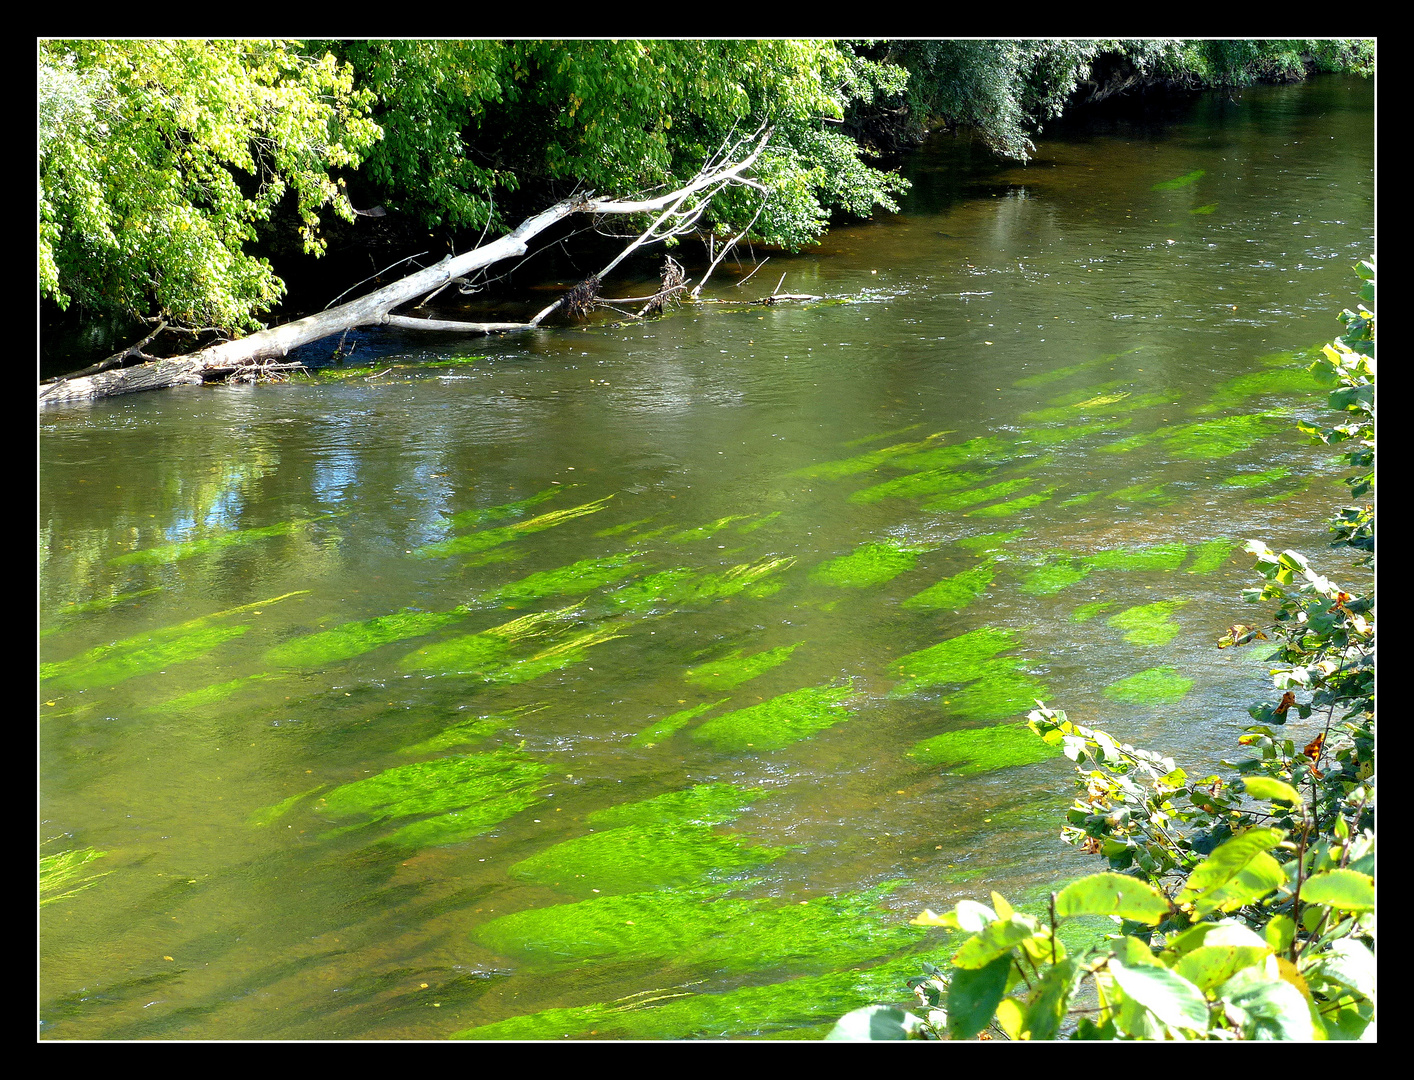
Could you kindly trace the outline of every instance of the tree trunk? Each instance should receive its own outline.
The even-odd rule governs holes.
[[[563,219],[581,211],[609,216],[663,211],[646,232],[633,241],[611,266],[643,243],[678,234],[696,221],[713,195],[727,185],[761,186],[740,175],[754,163],[772,132],[760,129],[730,149],[751,151],[735,162],[729,152],[718,164],[706,166],[690,183],[664,196],[646,200],[594,199],[589,195],[567,199],[523,222],[513,232],[458,256],[452,256],[363,297],[308,317],[182,356],[53,381],[39,386],[39,402],[43,405],[80,402],[130,392],[213,381],[240,370],[282,359],[293,349],[353,328],[378,325],[478,333],[532,329],[561,304],[558,300],[526,323],[471,323],[416,319],[392,314],[394,308],[439,289],[453,279],[473,274],[501,261],[526,255],[530,240]]]

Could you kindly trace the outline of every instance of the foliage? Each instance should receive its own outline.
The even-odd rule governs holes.
[[[912,922],[968,933],[951,957],[951,971],[930,965],[910,984],[926,1016],[875,1006],[845,1015],[832,1037],[972,1039],[991,1029],[1010,1039],[1190,1040],[1314,1040],[1374,1037],[1374,595],[1354,596],[1312,569],[1305,556],[1248,541],[1265,584],[1244,594],[1253,602],[1276,603],[1275,623],[1264,631],[1238,623],[1217,643],[1221,649],[1262,640],[1278,642],[1272,679],[1281,701],[1256,705],[1238,744],[1259,755],[1229,764],[1237,775],[1193,777],[1167,757],[1130,746],[1041,705],[1028,716],[1031,730],[1080,766],[1079,794],[1069,811],[1062,838],[1108,860],[1109,871],[1078,878],[1052,894],[1044,917],[1018,912],[995,891],[990,906],[964,899],[942,916],[926,910]],[[1373,261],[1360,265],[1365,305],[1342,316],[1348,330],[1309,369],[1335,388],[1329,404],[1352,418],[1334,429],[1301,428],[1322,442],[1355,442],[1346,459],[1361,472],[1349,481],[1356,496],[1371,493],[1374,446]],[[1373,507],[1343,509],[1334,526],[1337,546],[1350,546],[1373,562]],[[1096,946],[1070,954],[1057,935],[1066,919],[1108,915],[1119,930]],[[1319,730],[1305,745],[1278,730],[1293,716],[1316,719]],[[1179,677],[1171,668],[1144,674]]]
[[[326,207],[352,221],[352,207],[331,170],[355,166],[380,131],[365,115],[367,95],[354,89],[351,70],[328,55],[305,55],[290,41],[209,41],[124,39],[39,42],[40,183],[39,272],[41,295],[66,309],[73,300],[89,309],[143,316],[155,313],[178,325],[247,328],[282,295],[283,285],[266,260],[247,253],[246,246],[287,195],[293,196],[305,251],[321,252],[320,213]]]

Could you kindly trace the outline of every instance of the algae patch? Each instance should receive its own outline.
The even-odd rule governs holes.
[[[960,610],[984,593],[991,584],[995,576],[995,560],[987,559],[979,565],[942,579],[927,589],[903,601],[901,606],[908,609],[937,610],[941,609]]]
[[[1046,744],[1023,723],[948,732],[918,743],[907,752],[907,756],[923,764],[954,766],[950,771],[957,775],[968,775],[1034,763],[1054,757],[1061,751]]]
[[[703,703],[673,713],[636,734],[631,741],[633,745],[652,747],[664,739],[669,737],[697,717],[725,703],[729,698],[722,698],[715,702]]]
[[[748,681],[786,662],[802,642],[743,656],[740,649],[715,660],[689,669],[684,675],[684,679],[690,683],[714,691],[726,690]]]
[[[86,889],[93,887],[99,879],[114,871],[98,873],[87,873],[86,868],[95,860],[108,854],[90,847],[85,847],[43,857],[39,861],[39,884],[40,906],[67,899]]]
[[[1158,667],[1143,671],[1111,684],[1104,690],[1104,694],[1112,699],[1131,704],[1144,705],[1172,704],[1182,700],[1194,684],[1194,680],[1181,676],[1174,667]]]
[[[863,588],[886,582],[913,568],[921,554],[931,550],[930,546],[904,543],[896,540],[866,543],[849,554],[830,560],[818,566],[811,574],[811,580],[818,584],[849,588]]]
[[[724,752],[771,751],[784,748],[850,718],[852,711],[844,704],[853,692],[850,686],[818,686],[800,689],[707,721],[693,732],[693,738]]]
[[[1171,617],[1172,612],[1186,604],[1187,600],[1170,600],[1143,605],[1136,605],[1107,619],[1107,625],[1125,631],[1125,640],[1135,644],[1151,647],[1166,644],[1179,634],[1181,628]]]

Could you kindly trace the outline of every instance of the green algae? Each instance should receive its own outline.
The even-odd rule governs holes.
[[[640,556],[629,551],[595,559],[586,559],[558,568],[539,572],[485,594],[478,598],[479,604],[505,604],[512,601],[523,602],[554,595],[559,596],[583,594],[616,582],[637,572],[644,564],[633,561]]]
[[[956,775],[968,775],[1045,761],[1061,752],[1046,744],[1023,723],[947,732],[918,743],[907,752],[907,756],[923,764],[932,765],[957,766],[949,771]]]
[[[962,538],[956,541],[957,545],[978,554],[984,554],[999,550],[1007,543],[1024,534],[1027,530],[1023,527],[1013,530]]]
[[[1012,500],[966,511],[963,516],[968,517],[998,517],[1007,516],[1043,503],[1050,500],[1057,489],[1053,486],[1037,493]]]
[[[329,630],[295,638],[267,650],[262,659],[267,664],[284,667],[317,667],[358,656],[385,645],[426,635],[467,617],[468,612],[465,608],[447,612],[422,612],[410,610],[342,624]]]
[[[979,677],[949,695],[943,702],[950,714],[967,719],[980,720],[997,720],[1025,713],[1034,708],[1036,700],[1050,697],[1050,687],[1021,669],[1022,661],[1009,658],[998,658],[985,665]]]
[[[769,793],[763,789],[745,789],[723,781],[696,785],[690,788],[667,792],[646,800],[616,804],[596,810],[587,815],[587,820],[595,825],[613,828],[630,825],[647,826],[687,823],[703,825],[719,825],[732,821],[755,802]]]
[[[593,898],[570,904],[528,910],[494,919],[471,931],[477,941],[494,952],[542,970],[556,970],[596,961],[672,963],[676,968],[726,974],[763,970],[827,970],[880,957],[921,939],[922,929],[899,923],[878,909],[878,900],[900,883],[889,882],[857,893],[783,905],[777,899],[728,897],[725,887],[670,889]]]
[[[1107,364],[1111,364],[1123,356],[1139,351],[1142,346],[1119,353],[1105,355],[1091,360],[1016,380],[1012,385],[1021,388],[1035,388],[1071,377]]]
[[[408,846],[446,842],[483,832],[534,803],[551,768],[515,748],[504,747],[492,752],[459,755],[393,767],[375,775],[336,787],[318,801],[317,811],[330,818],[366,817],[371,822],[425,815],[438,816],[408,825],[388,837],[391,842]]]
[[[1172,501],[1172,497],[1166,492],[1166,484],[1148,485],[1142,482],[1131,486],[1111,492],[1108,497],[1120,502],[1148,502],[1163,503]]]
[[[474,634],[461,636],[427,646],[403,657],[399,663],[404,669],[423,670],[435,668],[445,671],[482,671],[499,665],[514,646],[525,639],[549,633],[579,616],[581,609],[578,604],[561,609],[529,614]]]
[[[669,543],[691,543],[710,538],[733,522],[748,520],[756,515],[728,515],[696,528],[681,531],[668,538]]]
[[[1199,169],[1179,177],[1159,182],[1152,185],[1151,190],[1158,191],[1176,190],[1191,185],[1205,175],[1205,170]]]
[[[110,565],[164,565],[231,547],[251,543],[274,536],[286,535],[309,524],[310,520],[299,520],[265,527],[234,531],[207,538],[170,544],[131,552],[109,560]]]
[[[960,610],[982,595],[992,583],[995,576],[995,560],[987,559],[979,565],[942,579],[927,589],[903,601],[901,606],[908,609],[931,610]]]
[[[1214,203],[1195,208],[1193,208],[1188,211],[1190,215],[1207,215],[1213,213],[1217,208],[1219,204]]]
[[[905,475],[853,493],[850,498],[854,503],[872,503],[887,498],[918,498],[950,491],[980,483],[989,478],[991,472],[958,472],[946,466]]]
[[[492,548],[462,563],[464,570],[484,565],[521,560],[526,557],[526,552],[512,548]]]
[[[697,717],[725,703],[729,698],[722,698],[714,702],[703,703],[675,712],[636,734],[630,742],[634,745],[651,747],[672,735]]]
[[[107,853],[90,847],[86,847],[41,857],[39,861],[39,884],[40,906],[68,899],[97,884],[98,880],[115,871],[85,874],[85,870],[94,860],[104,857]]]
[[[648,824],[630,824],[564,841],[510,866],[508,873],[515,878],[534,882],[585,898],[595,894],[607,896],[672,886],[702,884],[765,865],[789,850],[756,846],[738,837],[716,833],[712,826],[691,821]]]
[[[735,531],[739,534],[745,535],[751,533],[775,520],[782,515],[783,511],[778,510],[762,516],[748,524],[738,526]]]
[[[1089,503],[1102,494],[1099,490],[1076,495],[1063,500],[1060,505],[1064,506],[1077,505],[1083,505]]]
[[[1131,643],[1150,647],[1166,644],[1180,633],[1180,627],[1171,617],[1172,612],[1185,605],[1187,600],[1169,600],[1131,607],[1107,619],[1107,625],[1125,631],[1125,639]]]
[[[594,537],[599,538],[605,538],[619,535],[632,530],[651,521],[651,517],[606,528],[593,533]]]
[[[475,528],[493,522],[522,516],[529,509],[568,490],[562,486],[553,486],[524,499],[496,506],[463,511],[449,516],[446,520],[446,524],[455,529]]]
[[[450,726],[430,738],[417,743],[399,748],[398,753],[402,754],[419,755],[435,753],[457,747],[473,745],[502,730],[523,715],[549,707],[544,702],[523,706],[500,713],[476,717]]]
[[[1033,478],[1023,477],[994,483],[983,487],[935,498],[923,504],[925,510],[940,512],[961,510],[995,498],[999,498],[1035,482]]]
[[[1053,595],[1083,580],[1094,568],[1082,562],[1070,557],[1051,558],[1028,572],[1020,584],[1021,591],[1035,596]]]
[[[892,463],[899,467],[912,470],[919,470],[958,466],[964,463],[996,458],[1012,450],[1014,446],[1014,439],[988,435],[975,437],[960,443],[913,452],[898,458]]]
[[[905,434],[922,426],[920,422],[892,431],[866,436],[845,442],[840,445],[848,448],[852,448],[872,442]]]
[[[247,612],[260,614],[263,608],[291,597],[305,594],[308,590],[300,590],[272,598],[236,607],[97,647],[64,661],[40,664],[40,680],[56,680],[55,685],[83,689],[114,684],[203,656],[227,641],[244,634],[250,629],[248,625],[225,627],[211,625],[221,619]]]
[[[321,784],[289,797],[280,802],[253,812],[248,819],[248,823],[255,827],[265,827],[271,825],[289,812],[298,804],[309,797],[327,788],[328,784]]]
[[[198,689],[148,707],[153,713],[184,713],[218,704],[229,699],[256,682],[284,677],[273,673],[256,673]]]
[[[554,527],[569,521],[601,511],[614,496],[610,495],[576,507],[551,512],[526,521],[502,527],[482,530],[415,549],[411,554],[420,558],[439,558],[451,556],[473,554],[514,541],[523,536]]]
[[[1087,621],[1113,606],[1116,601],[1094,601],[1080,606],[1071,613],[1070,620],[1077,623]]]
[[[990,627],[980,627],[903,656],[890,665],[890,674],[905,681],[890,693],[890,697],[901,697],[929,687],[970,682],[987,673],[991,661],[999,654],[1015,647],[1018,635],[1013,631]]]
[[[1305,366],[1278,368],[1248,373],[1225,381],[1215,389],[1207,404],[1192,410],[1197,414],[1213,412],[1238,405],[1252,397],[1277,394],[1288,395],[1300,394],[1309,395],[1316,389],[1316,382]]]
[[[163,591],[162,585],[149,588],[64,606],[53,613],[54,618],[63,618],[74,615],[91,614],[107,610],[124,603]]]
[[[914,455],[932,445],[933,440],[951,432],[936,432],[922,440],[894,445],[846,459],[820,463],[798,470],[790,475],[809,479],[818,478],[836,479],[872,470],[903,455]]]
[[[1118,548],[1083,557],[1085,564],[1097,570],[1141,571],[1173,571],[1187,558],[1187,545],[1180,542],[1176,542],[1132,549]]]
[[[612,604],[628,612],[645,612],[662,605],[703,603],[726,599],[738,594],[765,595],[763,579],[789,568],[797,559],[793,556],[776,558],[766,557],[754,563],[738,564],[720,572],[699,572],[683,567],[648,576],[610,594],[609,599]]]
[[[745,656],[738,650],[712,661],[689,669],[684,675],[685,681],[709,690],[718,691],[730,689],[754,678],[786,662],[803,641]]]
[[[897,540],[887,539],[883,541],[867,543],[848,554],[822,563],[811,572],[810,579],[817,584],[848,588],[864,588],[886,582],[912,569],[920,555],[933,549],[928,545],[908,544]]]
[[[1158,441],[1164,442],[1168,450],[1181,456],[1202,459],[1218,459],[1246,450],[1271,434],[1273,422],[1282,416],[1278,410],[1268,412],[1222,417],[1135,436],[1099,447],[1101,451],[1112,453],[1125,452]]]
[[[1183,699],[1194,684],[1194,680],[1181,676],[1174,667],[1158,667],[1143,671],[1114,683],[1105,688],[1104,695],[1127,704],[1146,705],[1173,704]]]
[[[1279,466],[1275,468],[1256,473],[1243,473],[1228,478],[1223,481],[1224,486],[1247,488],[1263,486],[1277,481],[1290,474],[1290,468]]]
[[[852,694],[852,687],[823,685],[803,688],[715,718],[699,726],[693,733],[694,740],[706,743],[723,752],[774,751],[801,741],[850,718],[851,710],[844,704]]]
[[[1018,418],[1030,422],[1046,423],[1069,420],[1078,413],[1082,415],[1099,412],[1112,416],[1116,414],[1134,412],[1171,402],[1174,395],[1170,392],[1157,392],[1136,396],[1130,391],[1125,392],[1094,394],[1086,399],[1024,413]],[[1107,423],[1091,425],[1096,431],[1117,425]]]
[[[764,1036],[789,1037],[805,1027],[819,1025],[821,1036],[845,1013],[876,1002],[896,999],[909,978],[921,972],[926,961],[944,965],[951,946],[925,954],[904,956],[867,968],[800,977],[762,985],[739,987],[720,992],[702,993],[678,987],[643,992],[617,1001],[546,1010],[460,1031],[452,1039],[497,1040],[565,1039],[593,1035],[607,1038],[678,1039]]]
[[[501,664],[480,672],[483,679],[489,682],[504,684],[521,684],[587,660],[589,648],[626,636],[618,632],[619,626],[611,622],[553,645],[531,656]]]

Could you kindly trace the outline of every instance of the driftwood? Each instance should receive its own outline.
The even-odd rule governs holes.
[[[482,323],[421,319],[393,313],[397,307],[476,274],[501,261],[526,255],[530,240],[563,219],[579,213],[614,216],[656,214],[653,222],[595,277],[601,279],[640,246],[691,230],[715,194],[728,185],[762,186],[743,175],[754,164],[772,134],[764,125],[751,135],[723,147],[688,184],[664,195],[643,199],[594,198],[592,193],[567,199],[522,222],[513,232],[457,256],[452,256],[363,297],[298,320],[183,355],[110,370],[91,370],[39,386],[39,402],[44,405],[76,402],[144,390],[215,381],[259,368],[276,370],[289,366],[277,364],[293,349],[354,328],[381,325],[424,330],[480,333],[515,331],[537,328],[546,317],[566,304],[567,296],[555,301],[524,323]],[[109,360],[119,363],[151,338]]]

